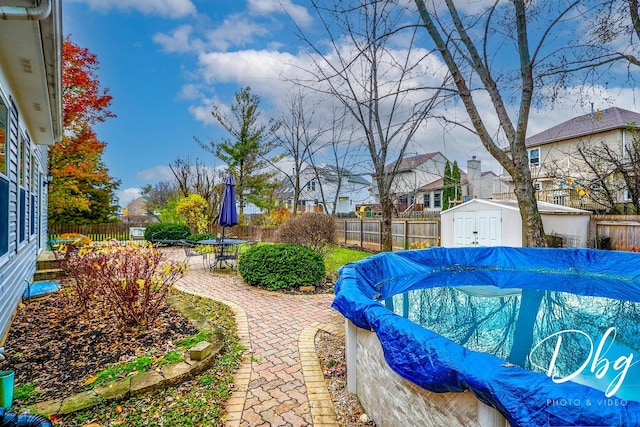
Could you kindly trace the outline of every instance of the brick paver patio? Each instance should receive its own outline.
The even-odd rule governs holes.
[[[229,401],[227,407],[227,426],[337,426],[335,412],[318,363],[313,342],[316,330],[320,329],[339,334],[343,333],[344,317],[330,307],[334,295],[288,295],[270,292],[248,286],[235,272],[213,273],[204,269],[199,259],[191,259],[189,273],[175,286],[180,290],[227,303],[234,309],[242,344],[247,348],[242,366],[236,374],[236,391]],[[173,259],[181,259],[181,252],[168,250]]]

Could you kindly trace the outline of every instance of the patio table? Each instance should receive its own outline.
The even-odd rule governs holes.
[[[209,268],[210,270],[223,268],[223,263],[230,267],[229,268],[233,269],[237,268],[238,250],[240,245],[247,243],[247,240],[223,238],[225,239],[210,239],[197,241],[197,244],[201,245],[212,246],[213,250],[212,252],[214,259],[209,261]],[[231,261],[235,261],[235,263],[231,263]]]

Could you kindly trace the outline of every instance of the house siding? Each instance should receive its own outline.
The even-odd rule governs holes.
[[[566,176],[579,179],[583,179],[587,178],[591,175],[588,168],[578,152],[578,147],[583,146],[590,146],[597,147],[604,143],[620,155],[622,147],[622,130],[617,129],[601,133],[575,138],[544,145],[534,148],[540,148],[540,166],[531,166],[532,176],[536,179],[543,181],[547,181],[553,179],[560,172]]]
[[[0,96],[9,109],[9,114],[6,152],[9,157],[7,174],[8,182],[8,231],[2,230],[3,238],[9,238],[8,252],[0,256],[0,344],[6,335],[13,314],[27,285],[32,279],[36,269],[36,255],[43,250],[46,239],[46,217],[47,194],[42,178],[46,173],[48,154],[47,147],[34,144],[31,139],[26,125],[21,119],[21,115],[4,75],[0,75]],[[23,138],[25,151],[22,155],[22,162],[18,159],[20,134]],[[24,168],[22,185],[20,185],[20,167]],[[22,189],[24,196],[20,197]]]

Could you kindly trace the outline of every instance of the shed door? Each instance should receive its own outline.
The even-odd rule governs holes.
[[[502,244],[501,233],[501,210],[494,210],[492,211],[460,212],[454,212],[454,246],[499,246]]]

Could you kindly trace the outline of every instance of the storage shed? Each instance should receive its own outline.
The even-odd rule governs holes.
[[[441,243],[443,247],[476,246],[500,246],[523,247],[523,229],[518,205],[515,200],[498,200],[474,199],[442,212],[441,213]],[[545,232],[556,243],[552,246],[563,247],[586,247],[591,212],[583,210],[542,202],[538,202],[538,208],[541,214]]]

